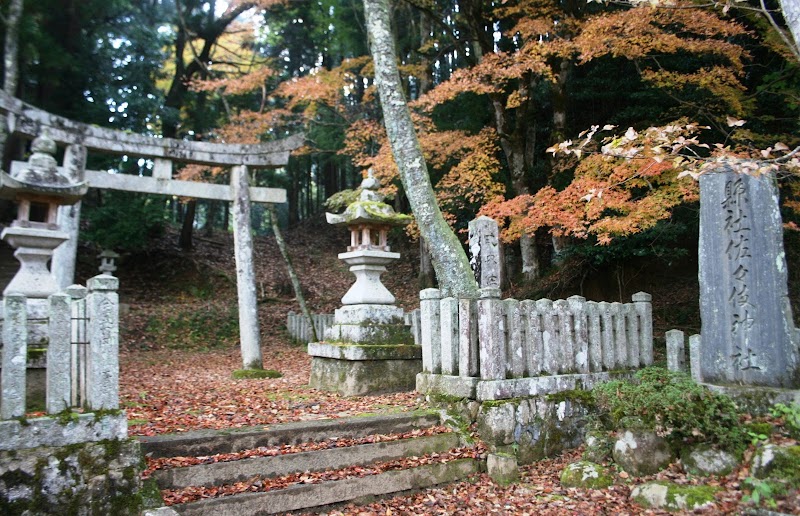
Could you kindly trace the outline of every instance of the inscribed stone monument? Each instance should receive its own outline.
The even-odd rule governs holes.
[[[788,294],[786,261],[783,244],[783,229],[779,210],[777,185],[773,176],[765,175],[758,177],[735,173],[729,166],[700,177],[701,208],[699,258],[700,297],[702,328],[700,375],[703,381],[713,384],[731,384],[791,388],[800,387],[798,368],[798,351]]]

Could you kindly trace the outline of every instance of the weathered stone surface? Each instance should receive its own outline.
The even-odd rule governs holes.
[[[703,381],[701,368],[702,346],[702,340],[701,335],[693,335],[689,337],[690,373],[693,381],[700,383]]]
[[[458,300],[458,323],[459,327],[458,344],[458,374],[463,377],[475,377],[479,376],[479,354],[478,331],[477,300],[468,298],[462,298]]]
[[[330,327],[326,333],[326,339],[333,343],[373,345],[413,345],[413,337],[408,327],[401,323],[395,324],[372,324],[368,323],[356,324],[337,324]]]
[[[117,291],[119,280],[113,276],[99,275],[88,280],[89,294],[87,298],[87,313],[89,318],[88,331],[89,351],[87,400],[89,410],[114,410],[119,408],[119,353],[118,296]]]
[[[252,240],[249,180],[248,168],[244,166],[238,166],[231,169],[231,189],[234,195],[233,204],[234,253],[235,257],[237,280],[237,297],[239,308],[239,333],[243,367],[247,369],[263,369],[263,363],[260,346],[260,333],[257,309],[257,302]]]
[[[0,421],[0,450],[15,450],[48,446],[67,446],[79,443],[90,442],[113,439],[127,439],[127,421],[124,413],[106,415],[99,417],[92,413],[80,414],[71,414],[70,420],[66,422],[50,417],[27,419],[24,424],[16,420]]]
[[[560,479],[561,485],[566,488],[602,489],[608,487],[613,484],[613,478],[607,469],[600,465],[589,461],[580,461],[578,462],[569,464],[562,472]]]
[[[644,476],[656,473],[667,467],[674,459],[668,442],[663,438],[650,431],[624,430],[614,445],[613,456],[616,463],[629,474],[636,476]]]
[[[516,455],[519,463],[526,464],[554,455],[566,449],[577,447],[582,441],[587,420],[588,408],[582,405],[577,399],[573,400],[566,396],[560,400],[552,400],[545,396],[522,399],[492,402],[482,404],[477,417],[477,428],[482,439],[489,444],[491,451],[506,450],[512,446],[516,449]]]
[[[441,294],[440,289],[425,289],[420,292],[420,322],[423,353],[423,365],[424,371],[431,373],[441,373],[441,358],[440,335],[441,328],[440,321],[440,304]]]
[[[313,387],[323,390],[337,392],[343,396],[356,396],[414,390],[416,382],[416,375],[422,371],[422,365],[421,360],[378,360],[354,361],[317,357],[312,357],[311,372],[309,384]]]
[[[20,262],[20,270],[4,290],[4,294],[20,293],[32,298],[44,298],[58,291],[59,287],[48,267],[48,263],[52,256],[53,250],[69,238],[67,234],[56,230],[27,227],[10,226],[5,228],[0,235],[0,237],[16,249],[14,255]]]
[[[517,460],[514,455],[508,454],[489,453],[487,456],[487,472],[494,482],[501,485],[507,485],[519,480],[519,472]]]
[[[474,377],[451,376],[422,372],[417,375],[416,380],[416,391],[428,395],[446,396],[450,397],[476,399],[476,389],[479,379]]]
[[[714,500],[714,493],[720,489],[708,486],[685,486],[663,481],[645,483],[635,487],[631,494],[631,499],[648,508],[672,510],[687,510],[691,511],[712,505]]]
[[[393,305],[396,299],[380,281],[381,274],[387,270],[385,266],[401,257],[399,253],[374,250],[360,250],[344,253],[340,253],[337,257],[350,266],[350,270],[356,277],[356,281],[341,300],[344,305],[364,304]]]
[[[49,340],[47,348],[47,356],[46,383],[47,387],[46,406],[48,413],[54,414],[70,408],[71,388],[71,374],[70,370],[71,348],[71,297],[66,294],[52,294],[49,299],[50,306],[49,325]]]
[[[468,227],[469,248],[471,256],[470,262],[477,280],[480,288],[500,288],[501,270],[499,235],[498,225],[492,218],[481,216],[469,222]]]
[[[613,443],[607,432],[599,431],[588,431],[585,437],[585,449],[582,455],[582,459],[590,462],[599,463],[604,462],[611,457]]]
[[[308,348],[308,354],[312,356],[342,360],[356,361],[377,360],[417,360],[421,359],[422,351],[420,346],[410,345],[374,345],[340,344],[326,343],[309,343]]]
[[[498,298],[490,297],[482,298],[477,301],[480,356],[480,371],[481,379],[488,380],[506,379],[505,319],[503,315],[503,302]]]
[[[441,325],[440,338],[442,354],[442,374],[447,375],[457,375],[459,372],[459,313],[458,300],[452,297],[448,297],[440,300],[440,323]]]
[[[5,509],[4,514],[91,514],[138,515],[142,504],[142,498],[138,491],[141,487],[141,459],[138,442],[131,440],[113,440],[93,443],[75,444],[68,447],[40,447],[29,449],[0,452],[0,507]]]
[[[652,296],[644,292],[638,292],[632,296],[632,301],[639,318],[640,327],[639,336],[640,363],[646,366],[653,364],[653,338],[652,305]]]
[[[753,176],[735,173],[727,166],[719,172],[701,175],[701,209],[699,257],[700,263],[700,297],[702,328],[701,374],[703,381],[718,384],[738,384],[793,388],[800,387],[800,377],[798,351],[788,294],[786,260],[783,245],[783,228],[779,210],[777,186],[773,175]]]
[[[667,364],[668,371],[685,371],[686,367],[685,342],[684,332],[676,329],[673,329],[666,332]]]
[[[2,371],[0,371],[0,419],[12,419],[25,415],[26,391],[27,341],[28,340],[26,298],[23,294],[7,294],[4,298],[4,317],[2,334],[4,346],[2,356]]]
[[[706,445],[699,445],[685,450],[681,457],[681,462],[683,466],[684,470],[694,475],[704,476],[713,475],[723,476],[728,474],[738,465],[738,461],[734,455],[723,450],[714,449]]]
[[[795,485],[800,485],[800,445],[788,446],[780,446],[772,444],[767,444],[757,450],[752,462],[751,469],[752,475],[759,479],[770,478],[780,480],[787,481]]]
[[[334,315],[335,323],[344,324],[404,324],[404,313],[402,308],[390,305],[355,304],[341,307],[335,310]]]
[[[632,377],[632,373],[622,372],[598,372],[600,373],[555,375],[498,380],[483,380],[478,382],[476,394],[479,401],[499,400],[556,393],[573,390],[578,388],[590,389],[599,383],[606,382],[612,379],[624,379]]]

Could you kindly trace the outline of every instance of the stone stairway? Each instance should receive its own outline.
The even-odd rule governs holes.
[[[321,507],[419,489],[460,480],[483,469],[483,463],[474,450],[464,447],[459,435],[440,425],[439,415],[435,413],[408,413],[282,424],[268,427],[227,431],[201,431],[192,433],[140,438],[143,452],[151,461],[167,468],[153,470],[152,475],[165,500],[185,502],[149,512],[154,515],[256,515],[317,510]]]

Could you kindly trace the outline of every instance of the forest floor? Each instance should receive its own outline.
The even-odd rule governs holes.
[[[120,380],[122,405],[128,415],[131,435],[151,435],[207,428],[228,428],[424,408],[424,400],[415,392],[349,398],[309,388],[310,360],[303,347],[291,344],[284,325],[289,310],[299,311],[284,264],[272,237],[257,238],[255,256],[264,367],[282,372],[280,379],[231,380],[231,371],[240,367],[234,259],[231,238],[225,234],[196,238],[194,251],[187,253],[177,250],[175,234],[169,233],[145,254],[123,257],[118,272],[121,281],[120,300],[125,306],[121,318]],[[573,450],[521,469],[521,481],[505,488],[495,484],[484,474],[461,482],[364,506],[347,506],[330,514],[661,514],[643,509],[629,501],[631,488],[647,479],[662,478],[689,484],[701,482],[721,486],[715,505],[702,512],[706,514],[739,514],[753,503],[742,503],[742,482],[749,474],[745,466],[725,477],[703,480],[684,474],[677,464],[653,478],[635,479],[617,471],[615,486],[601,490],[562,489],[558,478],[564,466],[577,458],[581,450]],[[333,313],[353,278],[336,256],[348,244],[345,233],[319,222],[311,222],[285,235],[310,308],[314,313]],[[641,277],[626,284],[612,281],[614,295],[627,296],[642,288],[653,294],[657,332],[676,327],[695,333],[698,329],[696,272],[689,266],[650,274],[644,265],[638,268]],[[392,246],[405,256],[384,275],[384,282],[405,309],[418,307],[415,248],[398,236]],[[584,292],[585,286],[608,284],[608,278],[598,280],[567,278],[554,275],[538,289],[556,298]],[[800,498],[796,495],[778,500],[776,509],[800,515]],[[83,280],[92,275],[95,265],[87,260],[79,268]],[[93,257],[97,252],[85,250],[83,257]],[[517,298],[523,290],[510,288]]]

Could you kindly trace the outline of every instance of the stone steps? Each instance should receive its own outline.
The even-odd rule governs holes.
[[[268,479],[310,473],[320,473],[320,478],[309,478],[309,483],[294,483],[288,487],[209,498],[175,505],[149,514],[226,515],[272,514],[313,509],[368,497],[381,496],[457,481],[481,470],[482,462],[476,459],[460,458],[447,462],[429,463],[405,469],[394,469],[364,476],[330,480],[322,478],[337,478],[337,472],[346,468],[363,467],[410,457],[437,456],[460,446],[460,437],[454,433],[440,433],[396,440],[322,449],[264,457],[252,457],[224,462],[214,462],[154,471],[153,477],[160,489],[178,490],[204,487],[213,489],[255,479]],[[201,457],[218,453],[233,453],[255,448],[299,444],[335,439],[361,439],[376,435],[389,435],[432,427],[440,423],[438,414],[422,413],[362,417],[334,420],[294,423],[225,433],[211,432],[141,438],[143,452],[152,457],[192,456]],[[185,453],[189,450],[202,450],[202,453]]]

